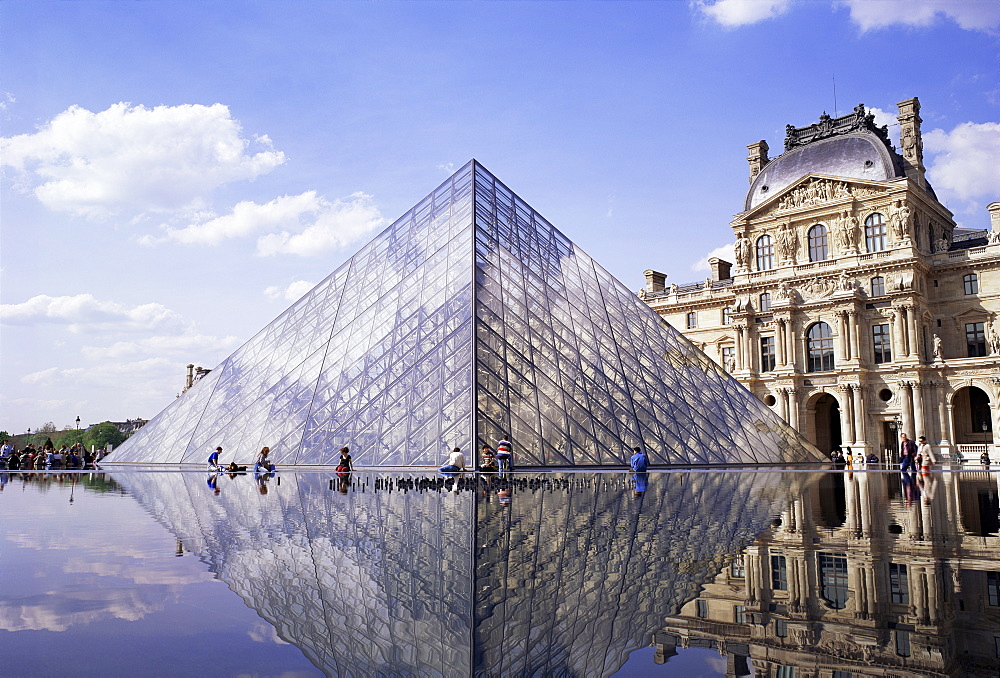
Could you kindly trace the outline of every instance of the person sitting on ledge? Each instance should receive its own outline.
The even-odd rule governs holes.
[[[465,456],[458,447],[455,447],[449,456],[448,461],[440,469],[441,472],[452,473],[464,471],[466,463]]]
[[[480,466],[480,470],[484,472],[495,472],[499,471],[499,465],[498,467],[496,456],[494,452],[488,445],[484,445],[482,449],[482,460]]]
[[[274,472],[274,464],[270,462],[269,455],[270,451],[268,446],[264,446],[258,455],[255,465],[255,472],[263,471],[268,472]]]

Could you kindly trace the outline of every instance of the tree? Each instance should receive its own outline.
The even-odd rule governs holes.
[[[118,446],[125,440],[125,436],[121,432],[116,425],[108,421],[90,427],[84,434],[83,439],[84,444],[88,449],[92,447],[105,448],[109,445]]]
[[[5,431],[0,431],[0,444],[2,444],[6,442],[11,437],[9,433]]]

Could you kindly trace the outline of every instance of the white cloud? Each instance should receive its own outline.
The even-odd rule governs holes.
[[[315,287],[316,283],[303,280],[298,280],[283,288],[279,286],[270,286],[264,289],[264,293],[267,298],[271,300],[277,300],[282,299],[288,301],[295,301],[299,299],[309,291]]]
[[[19,187],[31,191],[44,204],[54,210],[93,217],[103,217],[125,211],[134,213],[191,211],[203,207],[212,191],[223,184],[255,178],[286,162],[283,153],[272,150],[270,140],[264,135],[251,140],[244,138],[239,121],[233,119],[227,106],[221,104],[144,107],[121,102],[98,114],[74,105],[48,122],[36,132],[0,139],[0,162],[21,172]]]
[[[788,10],[792,0],[718,0],[711,2],[704,0],[697,0],[691,4],[698,10],[724,27],[733,28],[748,25],[779,16]]]
[[[691,271],[710,271],[711,267],[708,262],[711,258],[716,257],[731,263],[735,263],[734,243],[729,243],[711,251],[704,257],[695,262],[691,267]]]
[[[317,209],[309,214],[315,217],[309,222],[297,224],[295,229],[265,235],[257,240],[257,254],[263,256],[271,256],[277,254],[294,254],[302,256],[316,255],[351,244],[375,229],[386,224],[371,196],[357,191],[344,199],[329,201],[322,198],[317,198]]]
[[[989,202],[1000,198],[1000,123],[990,122],[981,124],[966,122],[959,125],[949,132],[939,129],[935,129],[923,135],[926,167],[929,179],[943,201],[948,202],[942,192],[950,193],[960,200],[970,201]]]
[[[884,126],[891,127],[898,124],[898,121],[894,113],[884,111],[881,109],[876,107],[866,106],[866,111],[875,115],[875,124],[878,126]]]
[[[86,346],[81,349],[83,356],[92,360],[112,360],[119,361],[123,359],[150,355],[163,356],[175,356],[185,360],[190,356],[209,354],[215,354],[221,349],[235,348],[240,340],[234,336],[218,337],[206,335],[193,331],[187,331],[176,335],[163,335],[147,337],[136,341],[120,341],[107,346]]]
[[[187,244],[217,246],[225,240],[262,234],[257,240],[257,254],[263,256],[282,254],[315,255],[350,244],[386,222],[370,195],[358,192],[343,199],[329,200],[311,190],[298,195],[280,197],[264,204],[247,201],[238,203],[231,213],[216,217],[207,214],[205,220],[180,228],[166,227],[161,237],[147,236],[140,239],[141,244],[150,245],[171,241]]]
[[[127,331],[140,331],[177,325],[180,320],[179,315],[156,302],[129,307],[118,302],[97,300],[92,294],[80,294],[72,296],[53,297],[41,294],[19,304],[0,304],[0,322],[13,325],[35,325],[49,323],[67,325],[71,332],[104,330]]]
[[[1000,27],[1000,3],[993,0],[841,0],[840,4],[848,6],[853,21],[864,31],[888,27],[899,24],[909,26],[928,26],[942,17],[953,20],[963,29],[990,32]]]

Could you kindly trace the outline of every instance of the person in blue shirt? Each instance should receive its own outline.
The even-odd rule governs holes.
[[[647,471],[649,463],[647,455],[642,451],[640,447],[633,447],[633,454],[630,459],[630,465],[633,471],[637,473],[642,473]]]
[[[219,457],[223,447],[219,446],[209,455],[208,460],[208,464],[210,468],[217,468],[219,465]]]

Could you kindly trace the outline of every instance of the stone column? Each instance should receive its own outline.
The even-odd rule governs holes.
[[[778,365],[783,366],[787,365],[786,354],[785,340],[784,336],[786,331],[786,323],[784,319],[778,318],[776,321],[776,335],[775,339],[776,359]]]
[[[930,441],[931,437],[925,431],[925,421],[923,409],[923,400],[922,396],[923,384],[917,382],[912,385],[913,402],[915,439],[922,435],[926,436]]]
[[[795,349],[795,327],[794,322],[789,318],[786,329],[785,338],[787,346],[787,364],[793,366],[797,364],[797,359]],[[804,367],[799,370],[804,372]]]
[[[912,386],[911,382],[900,382],[901,408],[902,430],[896,433],[906,433],[908,437],[915,438],[913,431],[912,402],[911,390]],[[899,441],[896,440],[896,445],[898,449]]]
[[[783,388],[778,388],[779,410],[780,415],[787,423],[789,420],[789,415],[788,396],[787,389]]]
[[[856,311],[852,310],[849,314],[852,330],[853,358],[857,359],[859,362],[864,363],[863,350],[860,338],[860,326],[859,322],[861,318],[860,314]]]
[[[907,317],[908,339],[908,357],[913,358],[919,358],[919,338],[917,332],[917,309],[916,305],[910,305],[906,307]]]
[[[865,429],[865,420],[866,414],[864,409],[863,394],[861,385],[856,385],[852,390],[855,438],[855,442],[860,444],[862,449],[866,451],[867,445],[867,439]]]
[[[855,428],[854,405],[853,396],[853,387],[849,384],[840,384],[838,389],[842,395],[843,409],[846,426],[844,429],[846,433],[845,440],[849,441],[853,444],[857,439]]]
[[[733,328],[736,334],[735,345],[735,352],[736,370],[739,371],[744,369],[743,347],[743,341],[744,325],[740,324],[735,324]]]
[[[849,331],[846,311],[837,311],[838,325],[838,352],[837,361],[842,363],[847,361],[850,355],[849,338]]]
[[[790,417],[789,424],[798,431],[800,431],[799,410],[799,404],[797,399],[798,395],[797,389],[792,388],[788,389]]]
[[[940,451],[947,454],[950,450],[952,434],[949,423],[947,386],[945,382],[940,382],[938,386],[938,391],[935,399],[937,403],[936,409],[937,413],[939,432],[938,444],[943,448],[948,447]]]

